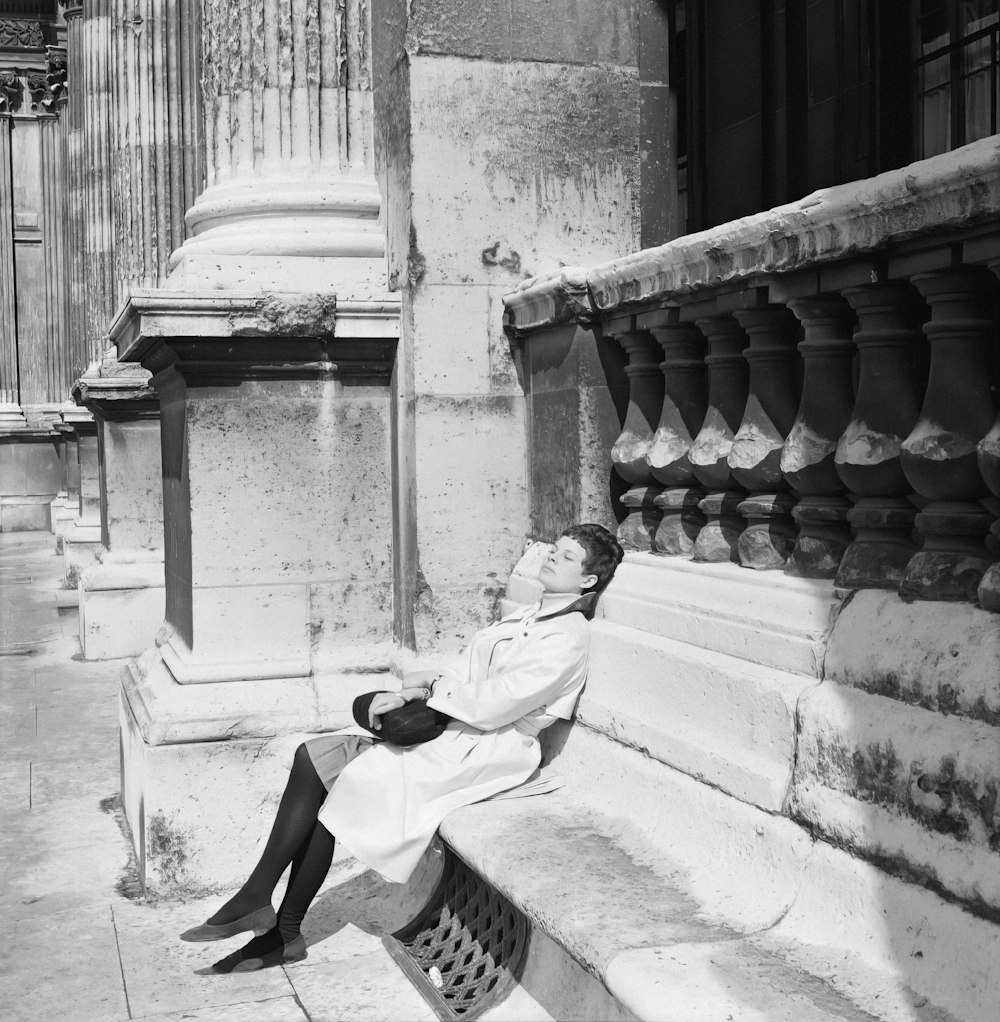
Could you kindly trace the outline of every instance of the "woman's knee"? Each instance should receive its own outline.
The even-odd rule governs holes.
[[[306,767],[313,768],[312,759],[307,746],[307,743],[303,742],[296,748],[293,760],[293,769],[297,768],[301,769]]]

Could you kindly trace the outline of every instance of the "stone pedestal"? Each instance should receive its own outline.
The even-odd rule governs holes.
[[[152,372],[161,407],[166,621],[156,644],[122,675],[123,777],[127,815],[151,888],[172,889],[216,882],[238,880],[235,861],[224,866],[208,849],[226,838],[238,847],[261,829],[253,814],[227,822],[213,807],[233,795],[237,807],[247,786],[246,766],[277,735],[335,728],[349,722],[352,699],[362,691],[393,686],[388,673],[391,651],[392,591],[392,503],[389,382],[399,315],[393,303],[340,303],[315,296],[170,295],[155,292],[134,295],[111,330],[123,361],[139,360]],[[201,853],[190,858],[182,877],[174,876],[160,852],[167,836]],[[210,789],[200,781],[179,794],[161,781],[164,776],[194,780],[202,769],[215,778]]]
[[[80,381],[81,396],[97,421],[100,479],[102,544],[97,563],[83,570],[79,583],[79,617],[81,646],[87,660],[136,656],[151,645],[164,617],[163,527],[159,405],[146,370],[118,364],[113,357],[105,357],[98,372],[85,374]]]

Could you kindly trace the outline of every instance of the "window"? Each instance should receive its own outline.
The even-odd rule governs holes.
[[[998,129],[998,47],[1000,43],[1000,0],[914,0],[914,55],[913,70],[917,103],[917,158],[926,158],[996,133]]]

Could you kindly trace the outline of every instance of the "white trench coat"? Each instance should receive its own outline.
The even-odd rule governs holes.
[[[354,856],[392,882],[403,883],[411,876],[443,817],[452,810],[490,797],[525,782],[540,762],[539,731],[558,718],[570,719],[585,682],[589,655],[589,623],[580,609],[582,600],[568,597],[542,615],[537,605],[519,610],[477,633],[463,655],[450,665],[436,683],[428,705],[455,718],[436,740],[404,748],[382,741],[348,764],[337,778],[317,818]],[[352,728],[341,733],[365,733]]]

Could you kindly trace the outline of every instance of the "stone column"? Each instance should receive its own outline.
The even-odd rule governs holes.
[[[96,562],[83,570],[79,584],[79,618],[81,646],[86,659],[106,659],[137,655],[151,645],[164,617],[163,514],[158,400],[149,382],[150,374],[138,367],[118,364],[112,353],[80,379],[81,399],[94,415],[98,430],[102,543]]]
[[[651,550],[661,513],[653,502],[662,489],[654,479],[648,459],[663,404],[664,380],[659,364],[660,348],[653,336],[647,331],[635,329],[632,318],[623,323],[612,323],[607,327],[629,357],[626,371],[629,381],[629,401],[621,433],[612,448],[611,459],[617,473],[629,485],[629,489],[621,498],[621,502],[627,509],[627,517],[619,524],[618,537],[624,548],[646,551]]]
[[[185,240],[184,216],[202,186],[204,170],[198,60],[200,3],[190,0],[111,0],[111,186],[113,214],[116,306],[129,286],[144,288],[160,286],[168,275],[170,256]]]
[[[990,386],[988,346],[997,329],[992,314],[993,277],[984,267],[966,267],[914,277],[913,282],[931,307],[931,320],[923,327],[931,346],[931,363],[928,384],[919,418],[902,445],[901,464],[909,484],[925,502],[916,517],[916,526],[923,540],[923,548],[910,559],[898,591],[905,600],[975,600],[979,584],[992,559],[983,542],[993,518],[980,502],[988,493],[977,459],[977,445],[990,431],[994,415]]]
[[[689,456],[690,448],[703,423],[706,409],[704,339],[697,327],[689,323],[680,323],[678,309],[669,309],[639,317],[641,325],[648,326],[663,350],[664,360],[659,364],[664,377],[664,398],[659,422],[647,455],[652,478],[666,488],[653,499],[663,515],[655,535],[655,552],[671,555],[691,555],[697,535],[706,520],[698,505],[705,492],[695,481]]]
[[[738,540],[739,561],[743,566],[759,569],[783,568],[795,544],[796,530],[790,514],[795,503],[780,467],[782,447],[794,421],[798,404],[795,345],[799,327],[793,315],[784,306],[768,305],[733,312],[750,340],[744,353],[749,369],[749,391],[745,411],[727,460],[734,478],[750,494],[737,507],[748,523]]]
[[[689,451],[694,476],[708,492],[698,505],[708,520],[699,533],[693,551],[693,559],[699,561],[738,561],[737,542],[745,524],[737,508],[746,495],[738,486],[728,463],[728,457],[745,411],[748,381],[747,363],[742,354],[748,339],[739,324],[731,317],[713,317],[696,321],[708,341],[709,353],[706,359],[709,381],[708,406],[703,425]]]
[[[339,292],[386,288],[384,230],[379,221],[380,197],[374,174],[369,5],[365,0],[344,0],[335,4],[301,4],[294,0],[266,0],[252,5],[238,0],[204,0],[202,30],[203,54],[202,84],[208,185],[186,214],[190,237],[172,257],[172,286],[260,287],[323,292],[335,281]]]
[[[15,294],[13,220],[13,184],[11,176],[11,120],[3,117],[0,121],[0,324],[11,325],[16,324]],[[20,405],[18,378],[17,331],[7,326],[0,334],[0,429],[20,428],[26,424]]]
[[[906,496],[912,491],[900,464],[901,443],[914,426],[919,411],[914,376],[914,357],[919,337],[919,305],[914,291],[904,282],[885,282],[847,289],[844,294],[859,318],[854,340],[858,350],[858,390],[851,419],[837,444],[835,466],[854,503],[847,516],[857,535],[847,550],[836,575],[836,585],[845,588],[896,588],[916,547],[911,536],[916,509]]]
[[[780,466],[799,501],[792,513],[801,530],[785,570],[791,574],[814,578],[833,578],[851,538],[846,516],[851,506],[845,495],[846,487],[838,475],[834,460],[838,442],[847,425],[854,405],[852,362],[855,350],[852,335],[854,316],[846,302],[835,294],[792,299],[788,304],[803,325],[805,338],[798,346],[804,361],[803,390],[796,419],[782,449]]]

